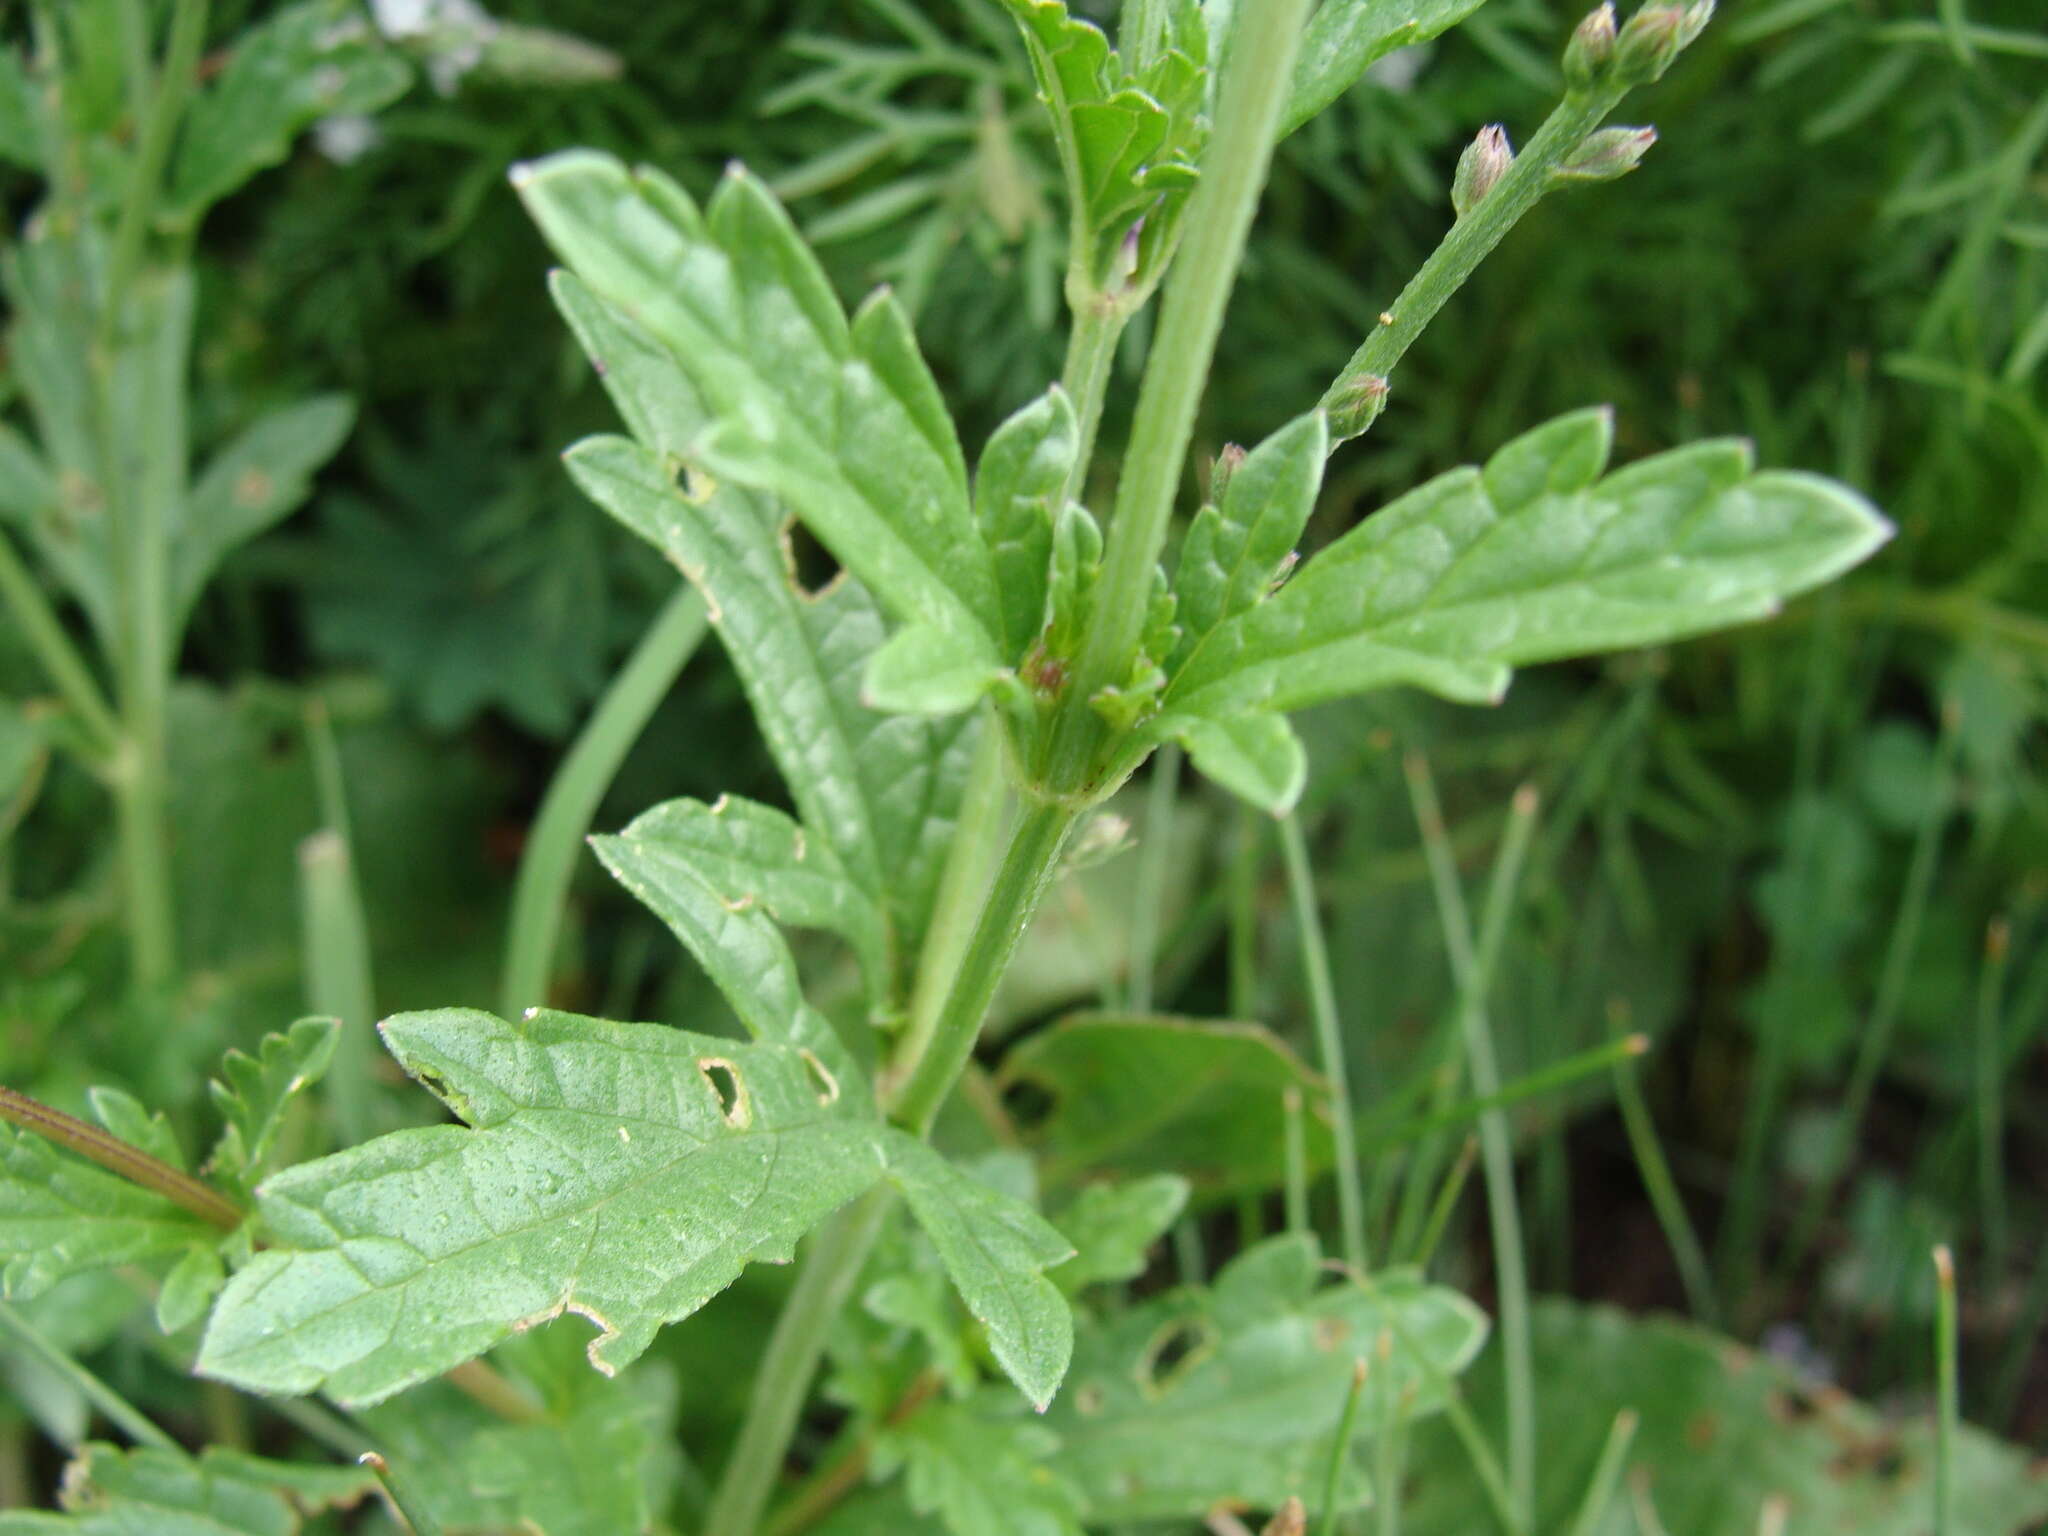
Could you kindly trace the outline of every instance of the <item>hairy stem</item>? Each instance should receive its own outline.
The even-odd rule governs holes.
[[[549,785],[531,829],[518,871],[501,971],[500,1006],[507,1018],[547,1001],[547,987],[576,860],[604,794],[655,709],[699,646],[708,623],[705,601],[694,589],[681,585],[668,601],[610,684]]]
[[[889,1109],[894,1119],[921,1135],[927,1131],[971,1055],[990,1001],[1023,933],[1043,898],[1078,813],[1063,804],[1034,804],[1023,810],[982,906],[966,952],[926,1045],[915,1060],[907,1061]]]
[[[178,126],[191,89],[207,25],[208,0],[175,0],[163,64],[155,83],[147,117],[143,124],[117,226],[107,274],[106,307],[102,312],[102,345],[111,340],[120,315],[118,302],[139,267]]]
[[[1455,224],[1408,283],[1371,335],[1359,346],[1320,404],[1341,418],[1345,395],[1357,380],[1369,375],[1385,379],[1429,323],[1513,227],[1551,188],[1558,165],[1618,106],[1627,88],[1609,84],[1567,94],[1487,194]]]
[[[30,1131],[172,1201],[194,1215],[228,1232],[240,1226],[244,1214],[232,1201],[211,1186],[103,1130],[7,1087],[0,1086],[0,1118]]]
[[[1135,414],[1089,623],[1065,703],[1052,734],[1047,779],[1057,794],[1087,793],[1105,728],[1089,703],[1099,691],[1123,680],[1137,651],[1154,567],[1159,560],[1227,303],[1269,165],[1277,127],[1287,96],[1309,0],[1266,0],[1260,26],[1243,28],[1227,62],[1211,146],[1187,214],[1187,232],[1166,284],[1157,333]]]

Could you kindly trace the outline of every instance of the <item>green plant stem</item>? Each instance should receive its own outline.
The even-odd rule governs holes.
[[[1960,736],[1960,710],[1951,704],[1945,708],[1933,766],[1934,786],[1918,827],[1871,1014],[1861,1037],[1841,1106],[1829,1128],[1819,1174],[1807,1193],[1787,1246],[1783,1269],[1794,1272],[1809,1253],[1861,1130],[1880,1073],[1887,1058],[1915,958],[1940,849],[1940,835],[1952,807],[1955,790],[1953,769]]]
[[[79,719],[98,754],[109,759],[119,750],[120,725],[91,671],[6,534],[0,532],[0,599],[12,614],[21,633],[58,692]]]
[[[1134,309],[1128,304],[1088,286],[1071,289],[1073,315],[1061,384],[1075,409],[1078,431],[1076,450],[1055,506],[1063,507],[1081,496],[1092,459],[1118,343]]]
[[[1146,796],[1143,841],[1140,845],[1131,918],[1125,1005],[1134,1013],[1149,1013],[1153,1006],[1154,972],[1160,915],[1159,908],[1164,896],[1167,869],[1173,848],[1173,818],[1182,764],[1182,751],[1175,743],[1163,747],[1154,759]]]
[[[1337,1431],[1332,1443],[1317,1531],[1319,1536],[1336,1536],[1341,1500],[1343,1471],[1350,1458],[1351,1442],[1360,1401],[1368,1375],[1368,1363],[1361,1357],[1355,1361]]]
[[[1153,573],[1164,543],[1225,309],[1268,169],[1278,123],[1289,89],[1309,0],[1265,0],[1259,26],[1241,28],[1226,61],[1210,148],[1187,212],[1186,234],[1169,275],[1119,484],[1089,624],[1062,709],[1052,731],[1045,777],[1056,795],[1086,795],[1104,788],[1091,782],[1106,728],[1090,704],[1099,691],[1124,681],[1138,649]]]
[[[1405,765],[1417,821],[1421,828],[1459,994],[1457,1008],[1473,1089],[1482,1099],[1500,1092],[1499,1071],[1485,1008],[1485,996],[1502,941],[1534,821],[1537,798],[1529,785],[1515,793],[1482,916],[1478,943],[1475,947],[1435,791],[1420,753],[1410,753]],[[1496,1108],[1480,1116],[1480,1140],[1497,1277],[1507,1410],[1508,1485],[1518,1524],[1527,1527],[1534,1509],[1535,1414],[1527,1271],[1514,1179],[1512,1146],[1505,1114]]]
[[[879,1186],[830,1219],[818,1232],[782,1311],[756,1374],[749,1409],[707,1515],[702,1536],[755,1536],[783,1463],[832,1322],[850,1292],[884,1224],[892,1196]]]
[[[972,938],[978,914],[977,898],[987,890],[1008,824],[1004,748],[999,721],[984,717],[933,908],[935,912],[919,953],[900,1056],[904,1062],[920,1060],[928,1049]]]
[[[1441,1186],[1422,1228],[1413,1252],[1408,1261],[1425,1270],[1433,1259],[1438,1245],[1467,1182],[1478,1153],[1477,1137],[1468,1137]]]
[[[182,1455],[182,1447],[156,1424],[65,1351],[53,1344],[12,1306],[0,1302],[0,1330],[24,1352],[69,1383],[89,1403],[135,1443]]]
[[[1632,1057],[1616,1061],[1614,1075],[1617,1103],[1642,1180],[1677,1266],[1689,1303],[1696,1316],[1714,1326],[1720,1326],[1720,1306],[1705,1255],[1657,1137],[1654,1121],[1644,1100]]]
[[[1241,802],[1236,805],[1237,837],[1228,872],[1228,937],[1230,1014],[1233,1019],[1250,1020],[1257,1007],[1259,837],[1262,819],[1247,805]]]
[[[1371,335],[1360,345],[1321,401],[1325,410],[1340,411],[1346,391],[1360,378],[1371,374],[1385,380],[1428,324],[1514,226],[1552,187],[1557,166],[1619,105],[1627,88],[1610,84],[1568,93],[1478,205],[1459,218],[1408,283]]]
[[[576,860],[604,794],[656,708],[700,644],[708,623],[705,601],[693,588],[679,585],[610,684],[549,785],[530,832],[517,875],[499,984],[501,1009],[508,1018],[547,1001],[547,987]]]
[[[1284,1208],[1285,1230],[1292,1235],[1309,1232],[1306,1141],[1303,1098],[1298,1088],[1290,1086],[1283,1091],[1284,1133]]]
[[[179,124],[192,86],[207,26],[208,0],[174,0],[163,64],[152,91],[149,112],[141,130],[109,260],[101,332],[103,345],[112,341],[120,312],[120,301],[141,264],[143,250]]]
[[[2008,1250],[2003,1172],[2003,1058],[2000,1017],[2010,953],[2010,923],[2003,917],[1992,920],[1987,930],[1977,1000],[1975,1038],[1975,1123],[1978,1159],[1978,1185],[1985,1236],[1986,1272],[1994,1286],[2002,1280]]]
[[[99,1128],[6,1087],[0,1085],[0,1119],[31,1131],[161,1196],[224,1231],[233,1231],[242,1224],[243,1212],[223,1194],[198,1179]]]
[[[1065,842],[1077,819],[1077,811],[1064,805],[1039,803],[1027,806],[1017,820],[1004,856],[980,908],[973,934],[929,1038],[914,1058],[907,1058],[890,1110],[892,1118],[921,1135],[926,1132],[971,1055],[990,1001],[1015,949],[1050,884]]]
[[[1934,1504],[1934,1536],[1950,1536],[1953,1531],[1954,1464],[1959,1432],[1959,1402],[1956,1280],[1952,1255],[1946,1244],[1935,1247],[1932,1256],[1937,1278],[1936,1341],[1938,1404]]]
[[[1342,1033],[1312,874],[1297,817],[1292,812],[1279,819],[1279,830],[1323,1073],[1329,1084],[1341,1247],[1345,1261],[1356,1269],[1364,1269],[1368,1262],[1363,1200],[1355,1125]]]
[[[1569,1536],[1593,1536],[1599,1530],[1610,1505],[1639,1422],[1637,1412],[1624,1408],[1616,1416],[1577,1513],[1570,1527]]]
[[[443,1536],[443,1528],[427,1508],[409,1479],[395,1471],[382,1455],[369,1450],[358,1457],[359,1464],[370,1470],[382,1488],[389,1505],[413,1536]]]

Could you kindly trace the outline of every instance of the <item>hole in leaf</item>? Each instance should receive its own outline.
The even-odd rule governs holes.
[[[751,1123],[752,1113],[750,1096],[743,1077],[736,1064],[724,1058],[707,1057],[697,1060],[698,1070],[713,1093],[725,1122],[735,1128],[744,1128]]]
[[[1139,1358],[1136,1374],[1140,1389],[1155,1400],[1172,1390],[1213,1351],[1215,1340],[1214,1326],[1202,1317],[1184,1317],[1167,1322],[1150,1340]]]
[[[1006,1084],[1001,1095],[1004,1108],[1019,1131],[1030,1132],[1038,1129],[1049,1119],[1057,1103],[1057,1096],[1047,1085],[1033,1078],[1019,1076]]]
[[[814,597],[822,594],[843,573],[840,564],[802,523],[792,520],[784,525],[782,540],[790,580],[799,592]]]
[[[799,1053],[820,1104],[828,1106],[836,1101],[840,1090],[836,1078],[810,1048],[801,1048]]]

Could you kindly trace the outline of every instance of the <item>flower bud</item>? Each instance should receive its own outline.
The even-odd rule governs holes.
[[[1231,476],[1247,457],[1247,452],[1242,446],[1228,442],[1217,456],[1212,465],[1208,499],[1213,504],[1220,504],[1224,496]]]
[[[1660,78],[1679,53],[1697,37],[1713,13],[1713,0],[1693,0],[1690,5],[1664,0],[1641,8],[1618,33],[1613,58],[1614,79],[1626,86],[1648,83]]]
[[[1612,4],[1605,1],[1585,17],[1573,32],[1563,57],[1563,71],[1568,85],[1575,90],[1585,89],[1597,81],[1604,73],[1613,55],[1617,28],[1616,15]]]
[[[1480,203],[1513,163],[1514,155],[1505,131],[1499,124],[1483,127],[1461,155],[1454,176],[1451,192],[1451,199],[1455,214],[1462,218]]]
[[[1552,174],[1559,180],[1606,181],[1616,179],[1635,169],[1657,138],[1655,127],[1610,127],[1588,134],[1557,166]]]
[[[1383,409],[1389,390],[1387,378],[1375,373],[1361,372],[1339,378],[1326,395],[1324,401],[1332,443],[1343,442],[1361,435],[1371,426]]]

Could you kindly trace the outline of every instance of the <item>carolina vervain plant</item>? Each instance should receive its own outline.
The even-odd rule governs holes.
[[[1632,87],[1657,77],[1708,21],[1708,0],[1589,15],[1565,55],[1566,96],[1520,155],[1488,128],[1458,166],[1452,228],[1321,401],[1250,451],[1221,458],[1169,576],[1163,564],[1197,409],[1273,147],[1391,50],[1456,25],[1477,1],[1273,0],[1261,7],[1131,0],[1116,47],[1058,0],[1013,0],[1067,179],[1069,347],[1061,380],[1003,424],[969,466],[901,308],[883,291],[848,315],[772,195],[737,167],[703,208],[662,173],[577,150],[520,169],[514,184],[563,263],[552,291],[632,433],[572,447],[567,466],[592,499],[661,549],[701,593],[787,783],[797,814],[734,798],[658,805],[595,850],[697,957],[750,1038],[574,1017],[531,1004],[516,1021],[468,1010],[400,1015],[382,1026],[390,1052],[463,1123],[401,1132],[255,1179],[273,1138],[241,1130],[228,1195],[181,1174],[146,1194],[21,1142],[21,1178],[96,1227],[38,1274],[180,1254],[182,1322],[230,1266],[195,1359],[200,1374],[263,1394],[320,1393],[367,1414],[401,1467],[435,1438],[405,1408],[451,1372],[504,1416],[484,1480],[514,1507],[436,1515],[434,1493],[393,1492],[418,1529],[534,1518],[519,1468],[543,1410],[477,1358],[503,1346],[546,1395],[553,1454],[601,1457],[613,1408],[564,1385],[526,1329],[570,1311],[591,1323],[590,1363],[614,1374],[756,1262],[805,1253],[703,1524],[715,1536],[759,1530],[829,1341],[863,1436],[854,1471],[905,1464],[910,1504],[966,1533],[1007,1507],[1038,1529],[1185,1517],[1312,1492],[1334,1511],[1369,1497],[1354,1449],[1447,1406],[1485,1328],[1469,1302],[1402,1269],[1372,1273],[1349,1232],[1345,1284],[1318,1284],[1319,1245],[1300,1227],[1241,1254],[1209,1287],[1118,1310],[1084,1289],[1131,1276],[1190,1195],[1177,1176],[1090,1187],[1046,1219],[1013,1165],[948,1156],[934,1138],[1019,939],[1098,807],[1163,745],[1257,808],[1287,813],[1309,771],[1290,711],[1401,684],[1470,704],[1499,699],[1516,665],[1677,639],[1762,615],[1872,553],[1888,529],[1860,497],[1818,476],[1756,471],[1745,444],[1707,441],[1611,472],[1608,413],[1577,409],[1399,498],[1298,565],[1294,557],[1333,447],[1373,426],[1405,349],[1521,214],[1561,183],[1619,176],[1649,147],[1648,130],[1602,126]],[[1156,290],[1162,301],[1107,527],[1082,506],[1115,349]],[[1196,1051],[1264,1049],[1254,1040],[1141,1017],[1077,1031],[1099,1069],[1143,1079]],[[322,1064],[310,1031],[233,1075],[231,1121],[267,1126]],[[832,933],[858,962],[860,1006],[835,1014],[806,996],[785,927]],[[1343,1098],[1292,1124],[1296,1170],[1333,1163],[1341,1191],[1358,1178]],[[847,1299],[861,1286],[866,1311],[925,1340],[929,1367],[872,1358]],[[788,542],[795,519],[845,568],[818,592],[799,587]],[[1045,1417],[1022,1420],[953,1321],[949,1284],[998,1369]],[[836,1469],[780,1518],[801,1525],[846,1489]],[[1522,1528],[1532,1514],[1520,1464],[1505,1509]]]

